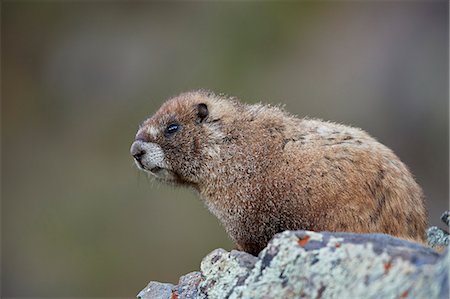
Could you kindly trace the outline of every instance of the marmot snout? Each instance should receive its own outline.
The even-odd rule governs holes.
[[[280,108],[266,105],[248,105],[233,99],[201,91],[182,94],[169,100],[150,118],[141,125],[131,149],[138,167],[152,174],[159,180],[177,185],[191,186],[198,192],[211,212],[218,218],[239,249],[256,255],[275,234],[284,230],[341,231],[364,233],[386,233],[402,238],[423,242],[426,226],[426,213],[422,191],[406,167],[392,151],[359,129],[314,119],[301,119],[289,114]]]

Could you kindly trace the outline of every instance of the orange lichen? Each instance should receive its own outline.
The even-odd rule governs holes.
[[[385,263],[384,264],[384,273],[387,274],[391,268],[392,266],[392,262],[390,261]]]
[[[399,299],[402,299],[407,298],[408,294],[409,294],[408,290],[406,290],[400,295]]]
[[[310,240],[310,236],[306,236],[302,239],[300,239],[296,242],[301,246],[304,247],[309,241]]]
[[[178,299],[178,295],[176,291],[172,291],[172,295],[170,299]]]

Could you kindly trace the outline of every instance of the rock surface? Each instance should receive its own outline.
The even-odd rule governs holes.
[[[444,253],[440,254],[430,248],[382,234],[320,233],[305,231],[286,231],[275,236],[265,249],[256,257],[243,252],[235,251],[228,252],[222,249],[216,249],[203,259],[200,272],[193,272],[181,277],[178,286],[151,281],[148,286],[138,294],[139,298],[145,299],[242,298],[415,298],[449,298],[449,271],[450,257],[447,249]]]
[[[449,234],[448,231],[446,231],[435,226],[431,226],[427,231],[427,235],[428,243],[432,248],[435,248],[439,250],[443,250],[444,248],[449,246],[450,240]],[[450,223],[450,211],[447,211],[442,214],[441,219],[444,224],[448,227],[449,227]]]

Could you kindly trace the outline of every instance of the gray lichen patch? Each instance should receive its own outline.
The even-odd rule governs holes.
[[[399,286],[406,288],[405,283],[416,269],[412,264],[401,259],[392,260],[388,253],[377,254],[373,250],[372,244],[349,244],[341,245],[343,239],[331,237],[321,249],[308,251],[299,245],[299,240],[294,233],[287,232],[277,236],[263,253],[248,279],[246,287],[241,287],[231,298],[257,298],[264,294],[268,298],[279,298],[279,293],[288,294],[293,298],[301,297],[312,298],[320,297],[327,298],[398,298],[402,292]],[[271,247],[277,249],[277,253],[272,259],[270,265],[264,265],[263,261],[265,256]],[[315,237],[316,233],[312,232],[310,242],[317,242]]]
[[[448,246],[449,244],[449,234],[441,229],[435,226],[431,227],[427,230],[427,232],[428,244],[432,247],[434,248],[440,246]]]
[[[432,248],[442,249],[440,248],[445,247],[449,246],[450,240],[449,233],[446,231],[435,226],[433,226],[426,230],[428,243]],[[450,211],[447,211],[442,214],[441,219],[444,224],[448,227],[450,222]]]
[[[234,251],[228,252],[222,249],[216,249],[203,259],[201,266],[202,274],[207,278],[199,285],[201,291],[208,290],[207,292],[202,292],[198,298],[226,298],[233,293],[235,288],[243,285],[253,266],[256,261],[256,257],[246,253]]]
[[[167,283],[153,282],[152,280],[137,296],[137,298],[142,299],[161,298],[171,298],[172,294],[172,290],[174,287],[174,285]]]

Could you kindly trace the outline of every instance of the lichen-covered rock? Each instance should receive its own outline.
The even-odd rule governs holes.
[[[136,296],[139,298],[145,299],[156,298],[154,299],[161,298],[159,299],[171,298],[172,294],[172,289],[174,288],[174,284],[155,282],[151,282]]]
[[[448,232],[435,226],[431,226],[427,231],[427,236],[428,244],[433,248],[437,248],[435,249],[441,250],[444,248],[449,246],[450,241],[450,237]],[[444,224],[448,227],[450,224],[450,211],[447,211],[442,214],[441,219]]]
[[[199,272],[192,272],[180,277],[178,285],[168,284],[170,283],[150,282],[137,296],[137,298],[146,299],[189,299],[198,298],[197,296],[199,292],[199,284],[202,279],[202,274]]]
[[[213,298],[363,298],[449,298],[448,282],[450,258],[448,251],[441,255],[430,248],[382,234],[318,233],[307,231],[288,231],[277,235],[257,257],[238,251],[228,252],[222,249],[217,249],[204,258],[201,264],[201,273],[195,272],[183,277],[177,286],[172,285],[170,293],[158,283],[151,283],[138,295],[142,298]],[[154,295],[159,287],[162,292]]]

